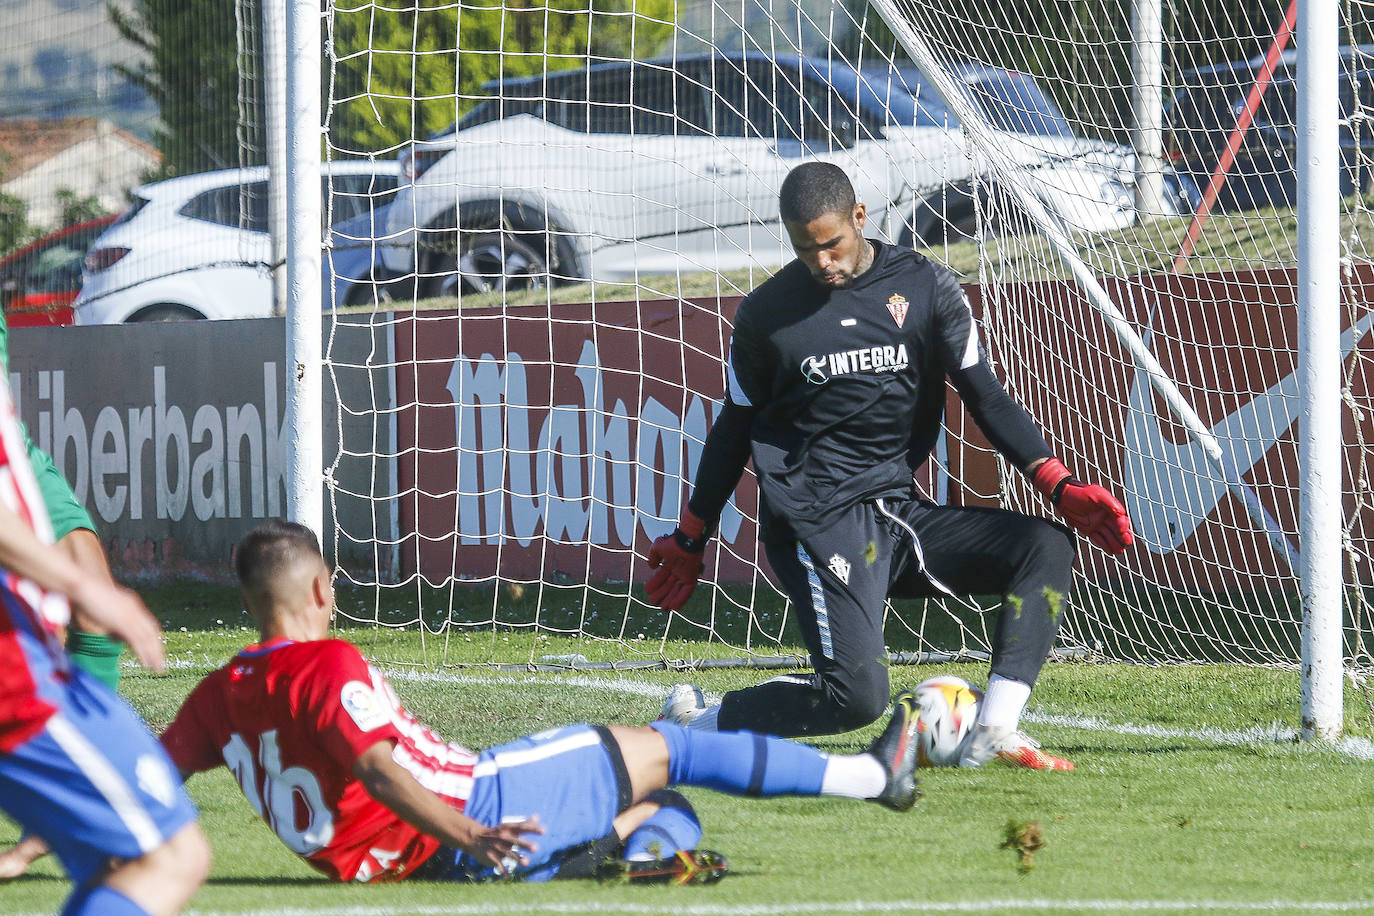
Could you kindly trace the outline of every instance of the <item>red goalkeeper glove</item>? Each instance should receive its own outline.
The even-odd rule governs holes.
[[[1123,506],[1110,492],[1097,484],[1086,484],[1076,479],[1059,459],[1052,457],[1040,464],[1033,473],[1031,479],[1036,490],[1049,499],[1065,520],[1076,530],[1108,553],[1119,554],[1132,544],[1134,539],[1128,514]]]
[[[694,590],[704,567],[703,554],[711,533],[704,521],[685,508],[678,526],[673,533],[656,539],[649,552],[648,565],[657,571],[646,584],[645,591],[650,600],[664,610],[681,610]]]

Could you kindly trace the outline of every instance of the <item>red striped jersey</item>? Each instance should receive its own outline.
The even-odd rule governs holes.
[[[42,729],[57,707],[45,693],[56,690],[69,671],[68,663],[57,636],[57,629],[67,623],[70,612],[65,598],[45,592],[32,582],[6,569],[0,569],[0,752],[10,752]],[[0,377],[0,501],[45,544],[53,542],[52,529],[28,459],[23,436],[13,410],[6,379]]]
[[[408,824],[368,794],[351,769],[360,755],[378,741],[394,741],[393,758],[425,785],[461,812],[471,791],[476,753],[441,739],[404,709],[384,677],[350,643],[332,639],[298,643],[278,638],[246,649],[204,679],[191,693],[161,740],[179,769],[188,774],[227,765],[252,806],[288,847],[335,881],[399,880],[428,858],[441,844]]]

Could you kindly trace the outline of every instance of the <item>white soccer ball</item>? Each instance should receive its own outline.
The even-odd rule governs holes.
[[[982,692],[963,679],[955,676],[940,676],[923,681],[915,689],[919,710],[917,726],[918,734],[918,765],[924,767],[957,766],[960,756],[976,722]]]

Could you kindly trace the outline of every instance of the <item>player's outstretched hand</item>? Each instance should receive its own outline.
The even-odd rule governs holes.
[[[166,666],[159,625],[138,596],[130,590],[117,586],[105,576],[93,573],[78,565],[59,549],[40,542],[28,524],[12,509],[0,502],[0,566],[28,579],[46,591],[63,595],[90,620],[127,642],[138,661],[146,667],[159,672]]]
[[[1132,544],[1134,539],[1129,517],[1123,505],[1107,489],[1095,484],[1086,484],[1074,478],[1058,458],[1050,458],[1037,467],[1032,476],[1033,486],[1054,504],[1067,523],[1107,553],[1119,554]]]
[[[34,861],[45,855],[50,851],[45,841],[33,834],[26,834],[14,845],[0,854],[0,883],[7,882],[23,875]]]
[[[528,853],[537,851],[538,845],[526,838],[530,835],[544,834],[545,830],[537,815],[525,820],[505,823],[492,827],[482,826],[471,840],[463,844],[463,849],[479,863],[494,866],[500,874],[506,874],[512,863],[522,866],[529,864]]]
[[[74,606],[84,612],[89,619],[109,630],[111,634],[127,643],[131,651],[139,663],[152,671],[160,672],[165,669],[165,653],[159,624],[137,594],[132,590],[89,576],[81,587],[69,596]]]
[[[656,571],[646,584],[645,591],[651,601],[664,610],[681,610],[694,590],[704,567],[703,555],[709,536],[705,523],[689,510],[684,511],[676,531],[655,540],[648,555],[648,566]]]

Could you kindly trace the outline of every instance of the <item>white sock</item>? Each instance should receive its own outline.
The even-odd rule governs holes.
[[[994,674],[989,677],[989,683],[979,710],[978,724],[999,728],[1017,728],[1032,688],[1023,682]]]
[[[721,706],[711,706],[704,709],[686,724],[685,728],[713,732],[718,731],[718,717]]]
[[[887,781],[887,773],[875,757],[868,754],[852,755],[827,755],[827,761],[822,780],[820,795],[865,799],[877,797],[885,788]]]

